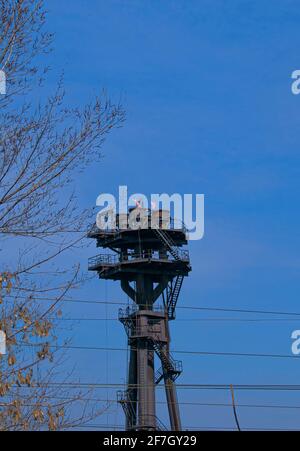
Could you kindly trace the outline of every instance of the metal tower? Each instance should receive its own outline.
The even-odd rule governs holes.
[[[127,389],[123,392],[118,392],[118,401],[122,405],[126,418],[126,430],[156,430],[165,429],[156,416],[155,393],[155,386],[164,380],[170,423],[170,430],[177,431],[181,430],[181,423],[176,391],[175,381],[182,371],[182,362],[172,358],[169,349],[170,343],[169,320],[175,320],[175,309],[184,278],[191,269],[188,251],[180,248],[188,243],[184,224],[176,224],[170,217],[170,212],[165,210],[150,211],[137,207],[126,214],[118,215],[113,227],[104,230],[94,227],[88,236],[97,240],[97,246],[114,252],[98,255],[89,259],[89,270],[97,271],[100,279],[120,280],[122,289],[134,302],[132,306],[119,310],[119,319],[123,325],[127,334],[130,351]],[[161,366],[156,372],[154,366],[154,357],[155,353],[161,362]],[[155,302],[160,296],[163,302],[161,307],[156,307]],[[135,219],[132,223],[132,213]]]

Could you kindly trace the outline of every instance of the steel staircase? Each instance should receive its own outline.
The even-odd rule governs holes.
[[[135,418],[136,413],[134,408],[133,407],[132,402],[130,398],[130,390],[121,391],[121,390],[117,392],[117,400],[118,402],[122,407],[124,411],[126,417],[129,423],[131,419]]]
[[[157,430],[160,431],[166,431],[168,430],[164,423],[161,422],[157,416],[156,415],[156,420]]]
[[[184,277],[183,275],[177,275],[174,285],[168,294],[167,305],[167,309],[168,317],[171,321],[175,319],[175,312],[176,306],[179,296],[183,281]],[[179,251],[176,245],[170,236],[164,232],[164,230],[157,228],[153,229],[158,237],[161,241],[167,248],[170,253],[176,261],[182,261],[181,256]]]
[[[178,251],[177,247],[173,240],[162,230],[157,228],[156,228],[154,229],[153,229],[159,238],[167,247],[170,253],[174,258],[175,260],[179,261],[181,260],[180,255]]]
[[[162,364],[162,367],[158,369],[155,375],[155,383],[158,384],[165,376],[171,380],[175,381],[182,371],[182,361],[178,361],[173,359],[170,355],[165,352],[164,347],[160,341],[151,340],[153,348],[160,359]]]
[[[183,281],[184,277],[183,275],[178,275],[176,278],[174,285],[170,291],[169,296],[168,294],[167,305],[168,317],[171,321],[175,319],[175,314],[176,306],[179,296]]]
[[[130,398],[130,390],[127,390],[123,391],[118,391],[117,394],[117,400],[123,408],[126,417],[129,422],[134,418],[136,422],[136,412],[132,405],[132,402]],[[166,431],[168,430],[165,425],[161,422],[157,416],[155,416],[156,431],[157,430],[162,430]],[[136,429],[136,425],[132,423],[132,430]],[[148,420],[148,415],[147,418]]]
[[[155,376],[155,383],[157,386],[164,377],[163,368],[161,367],[156,371]]]

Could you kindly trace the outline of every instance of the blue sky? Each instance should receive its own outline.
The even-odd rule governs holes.
[[[115,100],[121,98],[128,115],[125,125],[110,136],[103,149],[105,158],[77,178],[76,186],[80,204],[84,207],[94,206],[99,192],[117,192],[118,185],[127,184],[130,192],[205,193],[205,235],[203,240],[190,243],[193,271],[185,283],[179,305],[289,311],[299,311],[299,243],[300,97],[291,94],[291,72],[300,68],[299,2],[286,0],[221,1],[98,0],[65,2],[53,0],[48,3],[48,29],[55,33],[54,52],[47,57],[52,68],[45,89],[49,93],[54,89],[57,78],[63,69],[68,102],[81,106],[105,88]],[[291,354],[291,331],[300,328],[300,321],[236,321],[241,319],[276,318],[269,316],[183,310],[178,310],[178,321],[172,325],[173,349],[283,354]],[[185,370],[180,383],[260,384],[297,383],[300,375],[299,361],[288,359],[180,355]],[[125,382],[126,353],[80,352],[70,351],[69,360],[77,365],[76,376],[83,381]],[[117,321],[87,322],[81,321],[74,328],[74,343],[83,345],[126,347],[125,333]],[[241,427],[298,427],[297,410],[239,408]],[[232,411],[228,408],[182,405],[184,427],[234,427]],[[237,392],[237,402],[247,404],[300,404],[300,393]],[[95,280],[78,291],[78,297],[94,300],[127,300],[116,283]],[[206,391],[191,392],[179,390],[179,401],[230,402],[229,393]],[[117,306],[83,308],[79,304],[70,310],[70,316],[117,317]],[[115,405],[99,422],[123,424],[122,411]],[[93,243],[75,256],[86,269],[87,258],[97,252]],[[99,397],[115,397],[114,392],[99,391]]]

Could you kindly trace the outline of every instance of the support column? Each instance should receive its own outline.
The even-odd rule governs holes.
[[[147,365],[148,371],[147,377],[148,385],[148,397],[147,401],[148,405],[148,409],[149,421],[155,431],[156,429],[156,418],[155,395],[155,381],[154,358],[154,352],[152,348],[151,349],[151,345],[148,341],[147,346],[148,344],[148,361]]]
[[[181,431],[181,423],[179,410],[177,396],[175,383],[170,379],[169,378],[165,378],[164,380],[165,384],[166,395],[170,421],[171,430],[174,431]]]
[[[154,361],[153,351],[148,351],[148,341],[144,339],[139,340],[137,355],[138,381],[138,428],[141,430],[156,430],[155,402],[154,390],[155,388],[153,359]]]
[[[167,287],[168,283],[168,277],[162,277],[160,282],[155,287],[152,278],[143,274],[138,274],[136,282],[136,291],[131,287],[127,281],[122,281],[122,288],[135,301],[139,308],[140,313],[137,317],[131,331],[134,337],[131,343],[131,348],[128,381],[129,411],[126,426],[127,431],[135,428],[138,430],[157,430],[156,408],[155,401],[155,388],[154,347],[160,358],[162,358],[153,343],[165,343],[164,354],[169,357],[169,350],[170,338],[168,320],[166,315],[162,325],[162,329],[158,332],[153,333],[151,320],[149,322],[149,316],[152,317],[153,304],[156,300]],[[181,427],[180,417],[175,384],[173,379],[169,377],[169,374],[165,374],[164,379],[170,422],[171,430],[180,431]],[[167,364],[162,359],[162,366]],[[136,386],[135,390],[129,388]]]
[[[170,421],[171,431],[181,431],[181,422],[179,409],[177,395],[175,382],[171,379],[164,375],[164,380],[168,409]],[[167,318],[165,322],[166,333],[168,340],[166,347],[166,353],[169,357],[170,351],[170,338],[169,323]]]
[[[130,356],[128,372],[128,391],[127,389],[128,397],[128,409],[129,415],[126,416],[126,429],[127,431],[131,430],[135,427],[136,423],[137,415],[137,355],[135,347],[137,345],[133,344],[135,345],[131,345],[130,352]]]

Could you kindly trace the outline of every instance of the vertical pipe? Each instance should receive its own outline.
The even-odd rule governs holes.
[[[181,423],[179,410],[177,396],[175,383],[170,379],[166,377],[164,381],[165,381],[166,398],[167,398],[168,409],[169,413],[171,430],[174,431],[181,431]]]
[[[156,430],[155,399],[154,361],[154,352],[147,336],[148,321],[146,313],[141,324],[142,328],[141,332],[145,337],[137,340],[137,357],[138,379],[138,406],[139,428],[147,430]],[[153,310],[153,283],[151,277],[140,274],[137,277],[136,289],[137,291],[137,302],[139,305],[140,310]]]
[[[166,375],[164,377],[165,388],[168,408],[170,421],[171,431],[181,431],[181,422],[179,409],[175,383]],[[169,356],[170,350],[170,338],[169,323],[166,317],[165,325],[166,331],[167,343],[165,349],[166,354]]]
[[[150,351],[150,359],[149,356],[148,344],[147,340],[138,340],[137,360],[138,376],[138,428],[141,430],[155,430],[156,426],[155,408],[154,385],[154,368],[153,364],[154,356],[151,359],[151,353],[153,356],[153,351]]]
[[[156,428],[156,423],[155,400],[155,382],[154,377],[155,379],[154,366],[154,352],[148,341],[148,347],[147,354],[148,352],[147,373],[147,377],[148,395],[147,399],[148,409],[148,423],[154,431]]]
[[[138,415],[139,419],[138,424],[139,429],[143,429],[146,425],[147,403],[147,394],[146,379],[147,357],[147,351],[145,347],[145,341],[138,339],[137,342],[137,356],[138,390]]]
[[[131,346],[130,353],[130,357],[128,373],[128,414],[126,417],[126,429],[127,431],[131,430],[135,427],[137,418],[137,357],[135,347],[135,343]]]

